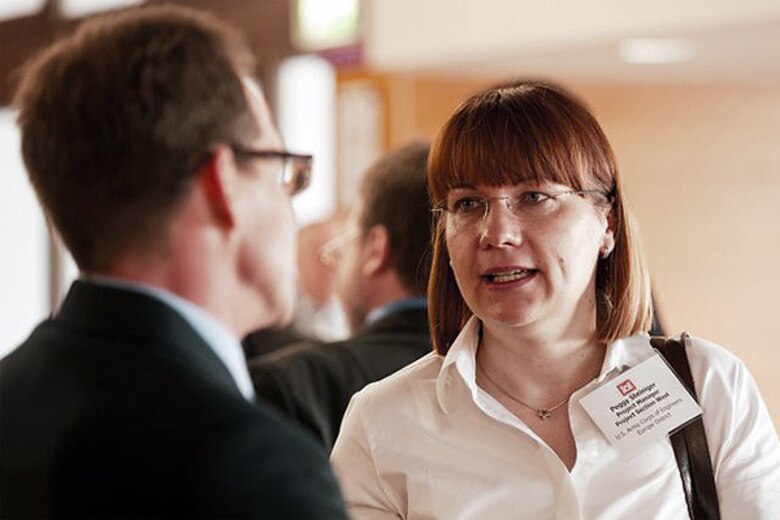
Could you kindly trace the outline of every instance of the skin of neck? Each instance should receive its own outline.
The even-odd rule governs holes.
[[[370,285],[371,289],[367,297],[367,309],[369,313],[374,310],[390,304],[396,301],[412,297],[412,293],[405,287],[397,273],[394,269],[389,269],[376,276],[374,281]]]
[[[348,311],[350,328],[353,333],[364,325],[366,317],[373,311],[396,301],[413,296],[413,292],[405,286],[396,268],[388,230],[384,225],[378,224],[367,231],[359,246],[360,266],[353,275],[357,277],[350,282],[350,286],[359,289],[353,293],[358,295],[352,302],[352,311]]]
[[[498,379],[509,392],[524,400],[542,406],[565,399],[574,391],[582,387],[599,373],[606,352],[605,345],[597,339],[595,294],[595,290],[587,292],[575,305],[571,313],[564,313],[552,319],[517,327],[482,321],[482,339],[477,354],[477,363],[481,369],[489,371],[493,379]]]
[[[198,197],[192,197],[173,218],[161,238],[128,249],[117,256],[107,269],[94,273],[163,289],[197,305],[229,329],[239,338],[256,328],[267,326],[275,320],[269,318],[269,323],[262,323],[258,320],[270,316],[268,305],[256,289],[241,281],[239,265],[240,240],[237,232],[213,224],[206,207],[198,201]]]
[[[394,268],[388,267],[380,272],[372,274],[364,280],[363,305],[363,321],[358,324],[354,324],[352,332],[359,328],[365,324],[365,318],[373,311],[381,308],[400,300],[412,297],[413,293],[405,287]]]

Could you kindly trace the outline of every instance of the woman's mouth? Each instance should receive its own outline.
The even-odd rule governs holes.
[[[482,276],[485,281],[491,284],[505,284],[529,279],[539,271],[535,269],[516,268],[512,269],[491,272]]]

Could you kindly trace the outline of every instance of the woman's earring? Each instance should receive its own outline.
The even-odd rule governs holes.
[[[612,251],[612,249],[608,247],[604,247],[600,252],[600,255],[601,259],[605,259],[609,257]]]

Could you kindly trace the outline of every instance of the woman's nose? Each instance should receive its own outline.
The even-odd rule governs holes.
[[[507,197],[497,197],[491,199],[487,205],[485,214],[480,224],[480,234],[479,232],[480,244],[483,247],[500,247],[518,245],[522,242],[522,232],[521,228],[522,224],[515,218],[510,208],[510,199]]]

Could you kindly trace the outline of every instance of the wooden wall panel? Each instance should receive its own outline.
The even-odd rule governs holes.
[[[258,63],[257,75],[266,83],[272,82],[273,71],[280,60],[295,53],[290,37],[290,0],[156,0],[148,3],[177,3],[211,11],[238,27],[244,34],[257,57]],[[56,16],[53,8],[48,8],[39,15],[0,22],[0,106],[9,105],[18,80],[19,69],[36,51],[44,47],[58,37],[73,30],[80,20],[65,20]],[[272,85],[268,90],[269,94],[273,93]]]

